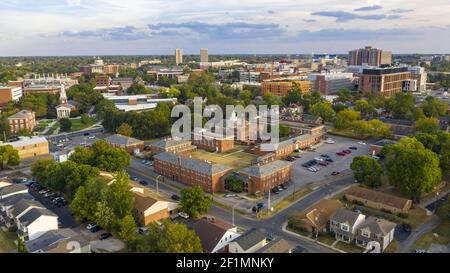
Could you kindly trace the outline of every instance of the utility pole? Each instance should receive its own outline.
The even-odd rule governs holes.
[[[271,187],[269,188],[268,203],[268,212],[270,215],[271,207],[270,201],[271,195]]]

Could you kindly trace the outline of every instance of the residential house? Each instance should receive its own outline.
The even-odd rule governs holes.
[[[134,191],[134,201],[133,214],[138,223],[142,226],[146,226],[152,223],[152,222],[167,218],[174,214],[176,214],[178,209],[178,204],[174,202],[167,201],[153,197],[147,196],[141,193]]]
[[[34,200],[26,199],[21,199],[10,208],[6,211],[6,215],[5,224],[7,227],[11,227],[16,225],[16,219],[20,217],[26,213],[33,208],[38,208],[45,209],[45,207],[40,203]]]
[[[34,198],[27,192],[25,193],[20,193],[12,195],[9,196],[2,199],[0,199],[0,223],[6,223],[4,224],[10,226],[14,223],[8,218],[7,213],[7,211],[11,208],[18,202],[21,200],[31,200]]]
[[[237,231],[237,227],[230,224],[222,220],[215,218],[211,218],[205,217],[195,223],[191,226],[200,239],[203,249],[204,253],[217,253],[228,252],[228,244],[233,241],[241,235]]]
[[[397,224],[370,216],[358,227],[355,243],[357,245],[365,248],[369,242],[374,241],[380,243],[380,250],[384,251],[394,238],[394,233],[396,225]]]
[[[23,193],[28,193],[28,189],[26,186],[19,184],[13,184],[0,188],[0,200],[2,200],[10,196]]]
[[[330,221],[331,216],[335,213],[338,208],[344,208],[343,204],[338,200],[332,199],[323,199],[309,207],[303,211],[295,217],[295,224],[296,228],[299,228],[314,234],[316,235],[320,232],[326,232]]]
[[[66,229],[51,230],[43,234],[39,237],[35,239],[31,240],[25,242],[25,246],[29,253],[91,253],[91,246],[89,241],[82,235],[70,229]]]
[[[360,213],[349,210],[342,208],[338,208],[335,212],[331,217],[330,222],[330,229],[335,235],[336,239],[347,243],[351,243],[354,239],[357,233],[358,227],[363,223],[365,219],[365,215]]]
[[[352,187],[345,192],[345,196],[348,201],[352,202],[357,201],[368,207],[387,211],[394,214],[403,213],[408,213],[412,206],[412,200],[373,190],[361,187]]]
[[[119,134],[115,134],[105,138],[106,143],[107,142],[114,147],[118,148],[122,148],[130,154],[137,154],[143,151],[144,147],[144,141],[130,137],[124,136]]]
[[[276,240],[269,243],[262,248],[257,251],[257,253],[267,253],[265,254],[274,253],[292,253],[292,251],[294,247],[287,241],[281,238],[276,239]]]
[[[58,216],[52,212],[46,209],[38,208],[33,208],[28,211],[15,220],[18,228],[17,232],[20,238],[25,241],[32,240],[39,237],[45,233],[51,230],[58,230]]]
[[[230,243],[228,248],[230,253],[254,253],[265,246],[267,243],[267,237],[265,233],[259,229],[255,228],[252,228],[234,240]]]

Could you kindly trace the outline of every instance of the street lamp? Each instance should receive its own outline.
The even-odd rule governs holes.
[[[162,178],[162,175],[158,175],[156,178],[156,192],[159,193],[159,184],[158,180],[161,176]]]
[[[232,208],[232,224],[234,228],[235,224],[235,213],[234,215],[235,208],[237,204],[238,203],[235,203]]]

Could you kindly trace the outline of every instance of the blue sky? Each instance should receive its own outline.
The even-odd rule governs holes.
[[[272,0],[232,0],[222,1],[200,0],[66,0],[1,0],[0,5],[0,55],[92,55],[115,54],[173,54],[174,48],[179,47],[187,54],[198,54],[199,48],[208,47],[211,54],[231,53],[309,53],[313,52],[332,53],[343,53],[351,49],[369,45],[391,50],[395,53],[450,53],[450,2],[446,0],[429,0],[425,3],[420,0]]]

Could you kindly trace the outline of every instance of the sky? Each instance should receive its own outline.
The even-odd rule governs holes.
[[[270,0],[230,0],[224,1],[202,0],[0,0],[0,56],[101,55],[174,54],[174,48],[182,48],[184,54],[199,54],[199,48],[207,47],[210,54],[266,54],[345,53],[349,50],[369,45],[398,53],[450,53],[450,0]]]

